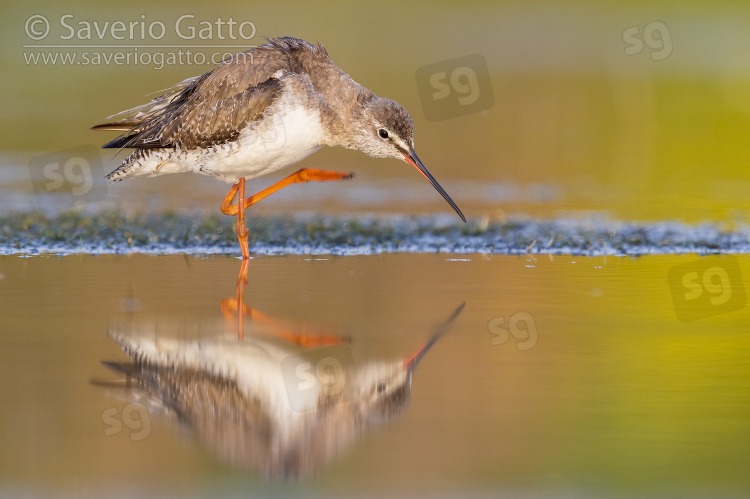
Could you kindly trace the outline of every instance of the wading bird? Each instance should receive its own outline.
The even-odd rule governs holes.
[[[221,211],[228,215],[237,215],[237,232],[244,260],[249,258],[248,230],[244,223],[244,209],[286,186],[297,182],[342,180],[352,178],[352,173],[308,168],[300,170],[259,193],[245,199],[245,180],[255,178],[296,163],[324,146],[340,146],[361,151],[373,157],[402,159],[419,170],[465,222],[463,213],[422,163],[414,150],[412,117],[398,103],[378,96],[355,81],[334,64],[323,47],[290,37],[268,38],[268,43],[227,58],[218,66],[202,75],[185,80],[171,90],[148,103],[110,117],[113,121],[92,127],[98,130],[118,130],[124,133],[102,147],[135,149],[107,179],[114,181],[144,175],[152,176],[181,172],[192,172],[214,177],[233,184],[221,206]],[[238,204],[231,204],[238,193]]]

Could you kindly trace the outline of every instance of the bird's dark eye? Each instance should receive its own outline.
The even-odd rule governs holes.
[[[377,392],[380,393],[384,392],[386,388],[386,385],[383,383],[381,383],[377,385]],[[387,133],[386,131],[386,135],[387,137]]]
[[[383,129],[379,129],[378,133],[381,138],[383,139],[387,139],[389,136],[387,130]]]

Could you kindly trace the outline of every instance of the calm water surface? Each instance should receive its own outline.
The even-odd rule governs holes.
[[[241,262],[231,257],[143,256],[0,256],[0,496],[151,497],[311,496],[316,497],[750,497],[750,320],[744,283],[750,279],[750,257],[675,255],[638,258],[399,254],[351,257],[260,257],[252,260],[241,304],[235,283]],[[205,44],[206,55],[230,40],[181,40],[172,28],[180,15],[194,15],[194,25],[219,19],[252,22],[258,30],[253,39],[232,41],[248,47],[263,42],[262,36],[291,35],[323,43],[338,65],[360,83],[402,104],[415,120],[417,152],[474,224],[519,219],[717,223],[721,232],[747,233],[750,217],[749,11],[747,2],[453,2],[284,2],[185,1],[177,4],[68,2],[41,1],[10,4],[0,17],[3,113],[0,119],[0,214],[40,211],[50,218],[72,208],[86,213],[215,215],[228,187],[207,177],[174,175],[106,185],[102,180],[124,157],[98,148],[116,135],[88,129],[104,117],[147,101],[154,92],[211,69],[208,64],[71,64],[29,61],[32,54],[65,52],[80,57],[91,43],[108,55],[134,51],[129,44]],[[354,182],[290,187],[253,207],[246,216],[292,213],[426,215],[450,210],[432,188],[402,161],[369,158],[355,151],[326,148],[295,166],[355,171]],[[464,115],[421,88],[416,73],[426,66],[453,72],[455,58],[476,55],[483,63],[468,68],[492,84],[480,92],[480,111]],[[69,23],[162,22],[168,31],[164,38],[64,37],[63,14]],[[428,341],[463,302],[467,305],[416,366],[410,385],[402,362]],[[316,379],[339,379],[345,373],[342,391],[326,392],[324,411],[306,411]],[[165,361],[134,372],[119,343]],[[44,40],[29,36],[29,23],[43,15],[52,29]],[[250,184],[255,192],[277,180],[266,176]],[[251,386],[260,396],[248,400],[238,388]],[[71,198],[87,177],[90,190]],[[310,337],[329,346],[301,347]],[[429,111],[452,111],[432,122]],[[465,93],[454,83],[451,103]],[[240,342],[238,311],[245,311]]]
[[[236,294],[237,258],[127,256],[0,257],[0,481],[3,495],[139,495],[200,496],[301,495],[328,496],[502,495],[511,497],[608,496],[744,496],[750,489],[750,340],[747,309],[739,302],[728,312],[704,303],[697,320],[681,322],[670,289],[670,268],[699,260],[694,255],[623,258],[396,255],[352,257],[261,257],[251,261],[244,303],[248,309],[242,342],[237,339]],[[379,419],[381,424],[364,423],[325,456],[315,446],[297,448],[309,465],[284,476],[259,447],[254,460],[227,457],[227,450],[244,437],[227,425],[218,437],[210,417],[187,422],[145,400],[137,391],[112,385],[126,378],[101,363],[129,361],[111,335],[124,330],[133,337],[157,338],[165,345],[220,342],[229,352],[271,343],[292,357],[305,350],[288,339],[323,335],[349,337],[351,343],[340,345],[355,372],[376,361],[393,366],[420,347],[463,301],[467,305],[414,370],[409,403]],[[718,265],[731,271],[731,259],[750,276],[750,258],[721,257]]]

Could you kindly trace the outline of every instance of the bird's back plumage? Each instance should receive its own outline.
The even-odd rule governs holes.
[[[124,130],[123,134],[103,146],[107,148],[136,148],[119,168],[107,177],[112,180],[120,180],[133,175],[170,173],[179,169],[176,163],[187,163],[185,170],[214,175],[217,170],[202,171],[198,165],[200,153],[209,152],[214,162],[221,160],[216,155],[217,150],[225,147],[228,153],[247,128],[255,126],[272,111],[288,112],[296,104],[288,99],[284,104],[284,110],[271,107],[281,102],[285,87],[304,90],[300,95],[310,94],[314,97],[319,89],[314,88],[310,75],[318,76],[325,71],[335,77],[348,79],[352,84],[359,86],[333,64],[324,48],[295,38],[269,38],[267,44],[234,55],[215,68],[201,76],[187,79],[151,102],[116,115],[117,120],[93,127],[102,130]],[[329,119],[333,113],[325,113],[326,105],[318,106],[326,116],[310,116],[311,120]],[[151,161],[151,168],[141,169]],[[173,168],[162,166],[174,162]],[[225,180],[235,181],[234,177]]]

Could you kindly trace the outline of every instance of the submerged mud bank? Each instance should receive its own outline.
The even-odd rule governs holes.
[[[250,232],[250,250],[256,254],[331,254],[344,255],[404,252],[423,253],[544,254],[603,255],[629,255],[687,253],[750,253],[750,228],[743,226],[730,231],[716,224],[693,226],[677,222],[633,223],[596,220],[510,220],[502,223],[471,219],[466,225],[444,215],[418,218],[398,217],[336,217],[298,214],[293,216],[251,217],[247,221]],[[228,217],[199,218],[173,214],[124,217],[112,212],[93,216],[69,213],[50,219],[37,212],[0,216],[0,254],[113,254],[136,253],[159,254],[189,253],[210,254],[237,254],[239,250],[233,220]]]

